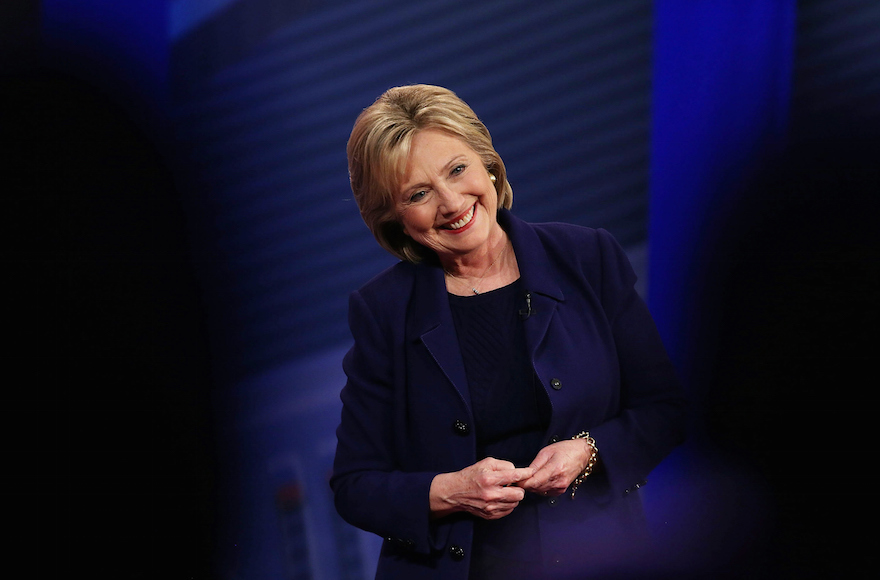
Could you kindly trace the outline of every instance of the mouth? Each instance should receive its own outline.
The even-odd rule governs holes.
[[[439,227],[441,229],[458,233],[466,228],[473,223],[473,219],[475,216],[476,203],[464,213],[443,225]]]

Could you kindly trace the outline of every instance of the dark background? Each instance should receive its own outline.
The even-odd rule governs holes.
[[[870,489],[873,354],[876,350],[878,138],[880,14],[872,2],[719,3],[711,9],[666,2],[634,3],[619,17],[596,3],[610,30],[632,30],[615,43],[587,24],[572,26],[571,37],[539,34],[576,20],[575,4],[543,19],[531,7],[469,21],[475,39],[493,30],[508,41],[531,30],[566,75],[491,59],[475,70],[430,44],[374,57],[375,69],[332,67],[373,45],[344,35],[316,58],[301,31],[313,23],[316,43],[335,18],[364,27],[360,4],[235,2],[173,39],[167,35],[169,3],[7,4],[2,9],[2,119],[7,287],[10,339],[3,438],[12,491],[7,498],[16,555],[48,578],[80,570],[99,577],[178,578],[273,577],[249,543],[268,543],[276,530],[227,506],[248,504],[234,478],[259,479],[259,468],[230,475],[256,442],[232,450],[216,433],[240,435],[228,413],[248,377],[345,345],[345,294],[388,261],[370,239],[345,191],[344,138],[356,112],[389,85],[423,81],[451,83],[486,119],[512,172],[519,216],[607,226],[635,256],[651,255],[642,270],[649,304],[695,406],[691,441],[654,479],[660,499],[645,498],[658,516],[676,515],[682,535],[666,540],[674,577],[861,577],[872,573],[875,558],[859,525],[875,521]],[[344,95],[332,119],[312,113],[322,94],[273,84],[273,79],[311,80],[326,79],[329,94]],[[434,22],[386,3],[389,13],[418,31]],[[566,157],[534,160],[535,142],[577,150]],[[530,117],[524,106],[549,100],[554,115]],[[318,437],[285,442],[286,447],[321,447],[332,431]],[[566,108],[600,113],[594,121],[576,120]],[[506,75],[532,74],[545,74],[515,86]],[[307,394],[310,386],[294,381],[278,387]],[[303,233],[301,224],[317,220],[325,225]],[[316,161],[327,165],[302,181]],[[485,54],[465,42],[465,55]],[[521,65],[526,53],[507,54]],[[299,157],[314,149],[317,161]]]

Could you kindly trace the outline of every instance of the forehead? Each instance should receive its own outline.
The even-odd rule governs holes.
[[[442,170],[449,162],[460,157],[478,157],[477,153],[461,138],[449,132],[439,129],[425,129],[413,134],[409,149],[401,166],[401,183],[404,187],[411,181],[420,177],[425,172],[432,173]]]
[[[443,129],[431,128],[418,131],[414,134],[407,157],[407,161],[422,158],[427,160],[435,158],[436,155],[441,155],[445,153],[474,153],[468,144],[461,138]]]

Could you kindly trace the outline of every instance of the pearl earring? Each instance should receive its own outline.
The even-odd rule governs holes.
[[[497,179],[495,175],[494,174],[490,174],[490,180],[494,183],[495,183]]]

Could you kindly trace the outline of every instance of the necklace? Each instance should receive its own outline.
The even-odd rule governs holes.
[[[478,289],[482,283],[483,280],[488,273],[492,268],[505,253],[510,245],[509,240],[503,249],[493,261],[486,269],[477,281],[475,285],[471,287],[471,291],[476,295],[480,294]],[[464,283],[466,282],[463,279],[456,276],[452,273],[444,269],[444,272],[451,277]]]

